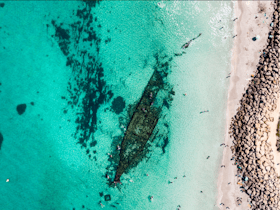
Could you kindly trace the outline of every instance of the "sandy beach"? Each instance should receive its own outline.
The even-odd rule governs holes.
[[[230,85],[228,93],[227,114],[227,122],[225,134],[225,143],[228,147],[223,146],[223,157],[221,163],[224,167],[220,169],[218,181],[218,196],[216,205],[221,209],[226,209],[227,206],[231,209],[249,209],[248,202],[247,203],[249,197],[241,191],[240,187],[237,183],[237,169],[232,160],[231,162],[232,155],[231,148],[233,139],[228,133],[231,119],[236,113],[236,111],[239,106],[239,102],[252,75],[256,70],[259,59],[260,53],[266,45],[273,9],[271,1],[236,1],[234,4],[234,9],[235,17],[238,18],[235,22],[235,37],[232,60],[231,69]],[[279,107],[275,112],[274,121],[278,119]],[[257,36],[258,34],[261,38],[253,42],[252,38]],[[275,136],[272,131],[271,135],[271,139],[272,145],[275,144],[275,140],[273,140],[272,136]],[[238,206],[237,198],[242,198],[242,204]],[[273,131],[276,126],[273,122],[271,126]]]

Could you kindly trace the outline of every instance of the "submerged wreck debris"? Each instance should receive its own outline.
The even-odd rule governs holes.
[[[137,106],[136,110],[134,112],[122,142],[121,144],[120,157],[119,163],[117,169],[115,176],[114,183],[119,183],[122,175],[127,169],[141,159],[141,155],[147,142],[152,134],[154,129],[157,124],[162,107],[154,105],[154,101],[157,96],[158,92],[163,88],[164,84],[161,73],[157,70],[155,70],[146,87],[143,94],[141,99]]]
[[[192,39],[183,45],[182,46],[181,48],[184,49],[188,48],[192,41],[193,41],[202,35],[202,34],[201,32],[198,36]]]
[[[254,78],[250,81],[247,89],[240,101],[240,106],[237,110],[237,114],[233,118],[230,127],[230,134],[234,139],[231,148],[233,155],[233,159],[237,167],[238,177],[238,183],[242,191],[246,193],[250,198],[250,207],[255,210],[264,209],[280,209],[280,197],[279,188],[280,190],[279,174],[277,174],[272,146],[268,141],[271,129],[269,123],[275,120],[269,115],[276,110],[280,95],[279,92],[280,88],[279,83],[280,64],[279,60],[280,48],[280,43],[279,17],[280,5],[279,1],[275,1],[273,17],[273,26],[270,30],[268,41],[268,45],[260,57],[259,64],[256,72]]]

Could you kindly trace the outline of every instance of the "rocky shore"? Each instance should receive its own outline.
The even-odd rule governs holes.
[[[240,106],[237,111],[237,114],[233,117],[229,132],[233,138],[233,145],[231,149],[233,153],[233,159],[237,167],[238,184],[241,186],[241,190],[248,194],[250,203],[252,209],[279,209],[280,205],[279,201],[280,197],[279,191],[280,187],[279,176],[276,172],[275,165],[275,158],[272,152],[272,146],[268,141],[271,130],[268,122],[273,122],[277,123],[278,120],[270,116],[273,111],[276,110],[279,96],[280,66],[280,38],[279,21],[280,3],[275,0],[273,17],[269,34],[267,47],[262,51],[257,69],[253,78],[249,83],[246,91],[240,101]]]

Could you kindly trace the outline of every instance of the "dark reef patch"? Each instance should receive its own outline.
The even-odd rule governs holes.
[[[169,105],[167,101],[164,99],[163,101],[163,105],[167,107],[169,110]]]
[[[96,146],[97,142],[95,139],[94,142],[93,140],[90,144],[90,147],[92,147]]]
[[[112,105],[111,107],[116,114],[120,114],[123,110],[125,107],[125,103],[124,99],[120,96],[117,97],[113,100]]]
[[[0,3],[0,7],[2,8],[6,5],[4,3]]]
[[[55,30],[53,37],[55,38],[62,52],[66,58],[66,65],[72,70],[72,76],[68,83],[68,96],[62,97],[68,104],[68,108],[64,109],[63,113],[67,114],[70,107],[76,114],[76,130],[73,136],[85,151],[91,159],[93,159],[90,147],[94,147],[98,141],[94,136],[94,134],[97,129],[97,111],[101,105],[109,101],[113,97],[113,93],[108,88],[104,79],[104,71],[99,54],[101,41],[100,29],[98,28],[101,26],[94,14],[95,14],[94,9],[99,3],[99,1],[84,1],[79,8],[72,13],[76,16],[76,20],[69,24],[63,23],[59,23],[59,19],[53,20],[51,22]]]
[[[52,23],[55,28],[55,36],[58,37],[59,42],[58,43],[61,50],[66,57],[69,53],[69,49],[70,39],[69,30],[61,28],[62,24],[58,25],[57,26],[55,22],[53,19]]]
[[[111,43],[111,38],[107,38],[109,39],[105,40],[105,44],[109,43],[110,41]]]
[[[4,138],[1,132],[0,133],[0,151],[1,149],[1,148]]]
[[[27,105],[25,104],[19,104],[16,108],[17,111],[19,115],[21,115],[25,112]]]

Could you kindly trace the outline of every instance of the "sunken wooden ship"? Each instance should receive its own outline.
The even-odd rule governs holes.
[[[163,87],[163,80],[161,74],[162,72],[155,70],[148,83],[138,104],[129,123],[124,137],[120,147],[120,158],[119,162],[114,179],[114,183],[120,183],[120,178],[123,173],[127,172],[130,166],[134,165],[139,162],[142,156],[144,148],[152,134],[154,129],[158,122],[160,113],[162,107],[156,106],[154,103],[156,97],[158,93]]]

